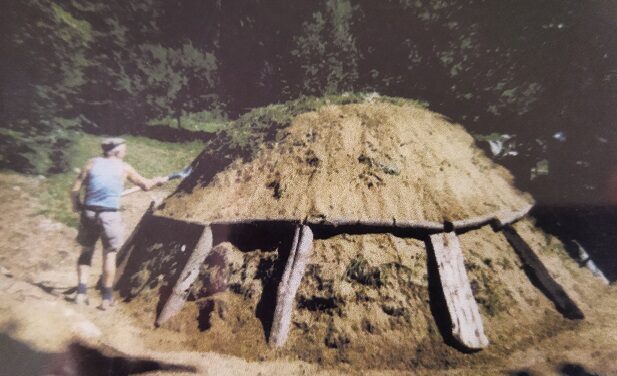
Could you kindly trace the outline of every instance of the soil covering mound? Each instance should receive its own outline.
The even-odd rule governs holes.
[[[495,164],[473,145],[473,139],[461,126],[451,124],[440,116],[417,106],[403,106],[381,103],[323,107],[318,111],[299,115],[271,148],[264,145],[250,164],[239,160],[215,176],[208,185],[195,187],[190,194],[179,192],[166,200],[161,214],[180,219],[204,222],[240,219],[289,220],[320,219],[327,220],[366,220],[387,222],[404,221],[430,221],[440,223],[481,216],[503,210],[519,210],[533,200],[512,187],[512,177],[505,169]],[[200,170],[209,168],[207,159],[196,162],[194,174],[199,176]]]
[[[196,283],[191,288],[186,306],[164,326],[185,334],[187,347],[204,351],[225,352],[250,359],[293,358],[329,365],[348,364],[351,368],[444,369],[492,363],[536,341],[573,328],[579,322],[565,319],[533,280],[503,235],[487,225],[459,234],[471,286],[491,345],[476,353],[459,351],[450,337],[450,324],[434,257],[427,251],[428,235],[412,231],[372,231],[352,227],[314,226],[315,238],[305,274],[297,294],[288,341],[282,349],[272,349],[267,345],[277,291],[292,243],[293,223],[260,222],[238,225],[212,224],[215,247],[201,267]],[[183,224],[182,220],[206,223],[232,219],[284,219],[299,221],[309,218],[323,218],[325,222],[339,218],[397,221],[402,220],[440,221],[463,219],[503,210],[515,210],[530,203],[532,199],[511,186],[512,176],[478,150],[465,130],[426,110],[417,107],[382,104],[365,104],[345,106],[333,106],[298,116],[276,145],[260,150],[252,161],[235,161],[206,185],[193,187],[192,192],[180,191],[167,199],[136,241],[130,262],[119,282],[120,293],[129,303],[129,308],[141,322],[153,324],[200,233],[198,224]],[[559,241],[535,228],[531,220],[523,219],[514,225],[518,233],[533,248],[552,275],[585,312],[588,308],[584,298],[602,285],[570,259]],[[194,174],[198,174],[208,161],[196,160]]]

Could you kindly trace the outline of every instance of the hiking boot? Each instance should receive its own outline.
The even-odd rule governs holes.
[[[80,305],[88,305],[89,303],[87,294],[82,293],[78,293],[75,297],[75,301],[74,299],[75,304]]]
[[[109,310],[111,308],[115,305],[113,300],[109,299],[103,299],[101,303],[98,308],[99,309],[103,311]]]

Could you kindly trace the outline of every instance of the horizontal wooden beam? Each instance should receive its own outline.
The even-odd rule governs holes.
[[[161,216],[173,220],[202,225],[219,225],[221,226],[230,225],[276,223],[304,224],[337,227],[348,226],[360,226],[370,228],[374,228],[398,230],[416,230],[430,232],[442,232],[448,229],[446,224],[432,221],[412,220],[398,220],[394,219],[388,220],[351,219],[341,218],[314,218],[298,219],[279,217],[281,218],[236,218],[215,220],[203,222],[187,220],[182,220],[171,217]],[[531,209],[533,205],[529,205],[520,209],[512,211],[507,210],[503,211],[499,211],[471,218],[451,222],[452,227],[456,230],[462,231],[478,227],[489,224],[496,224],[500,227],[517,221],[526,215]]]

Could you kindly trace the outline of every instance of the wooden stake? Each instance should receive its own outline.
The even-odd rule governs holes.
[[[531,248],[512,226],[508,224],[504,226],[502,230],[506,238],[524,263],[530,268],[532,275],[539,285],[540,290],[543,291],[548,298],[553,301],[559,311],[566,317],[570,319],[584,319],[584,314],[576,304],[567,294],[562,287],[550,275],[546,267]]]
[[[116,274],[114,284],[116,283],[123,274],[131,254],[133,241],[148,218],[152,216],[154,209],[155,202],[152,200],[148,208],[142,216],[140,220],[134,228],[129,237],[125,241],[117,253],[116,266],[117,264]]]
[[[277,300],[269,340],[270,345],[274,347],[282,347],[287,340],[289,332],[296,294],[304,275],[306,264],[311,252],[313,239],[313,234],[309,226],[303,225],[298,225],[295,230],[294,238],[285,269],[277,290]]]
[[[160,326],[180,311],[184,305],[187,297],[189,293],[189,289],[198,276],[200,268],[203,263],[212,249],[213,243],[213,236],[210,226],[206,226],[196,246],[183,269],[170,295],[156,321],[156,325]]]
[[[490,343],[484,333],[482,320],[465,270],[464,259],[457,236],[454,232],[431,234],[430,239],[437,263],[442,287],[452,325],[452,335],[458,342],[469,349],[482,349]]]

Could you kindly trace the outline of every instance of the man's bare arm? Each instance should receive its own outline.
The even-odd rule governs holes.
[[[164,178],[160,177],[152,178],[154,179],[149,179],[145,178],[138,173],[133,167],[125,163],[125,168],[127,179],[134,184],[140,187],[142,190],[147,191],[153,187],[161,184],[164,182]]]
[[[92,165],[92,160],[89,160],[82,169],[76,179],[71,189],[70,195],[72,204],[72,208],[74,212],[79,212],[81,209],[80,193],[82,185],[85,180]]]

